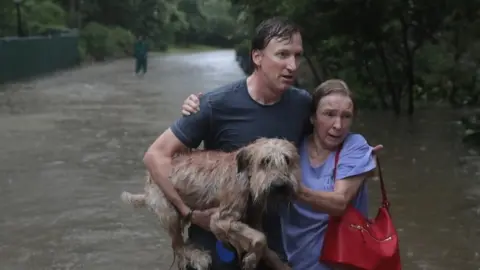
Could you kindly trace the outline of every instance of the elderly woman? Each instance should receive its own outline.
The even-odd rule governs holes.
[[[381,149],[382,145],[372,148],[361,135],[350,132],[355,110],[352,95],[346,83],[341,80],[332,79],[326,81],[316,88],[312,95],[312,107],[310,121],[314,128],[311,134],[307,135],[300,144],[299,151],[301,157],[302,179],[301,188],[296,200],[289,206],[281,210],[280,216],[284,248],[290,265],[296,270],[332,270],[329,266],[318,262],[323,245],[323,240],[328,222],[329,215],[337,216],[342,215],[348,204],[353,202],[354,206],[367,216],[367,189],[364,182],[367,176],[376,166],[373,156],[373,151]],[[195,99],[191,96],[185,100],[181,112],[186,115],[197,112],[198,106]],[[339,160],[336,170],[336,179],[333,178],[336,151],[340,151]]]
[[[354,206],[367,216],[367,189],[364,181],[368,173],[375,169],[376,165],[372,153],[372,149],[362,135],[351,133],[350,130],[354,115],[354,105],[351,93],[346,83],[340,80],[328,80],[321,84],[313,93],[313,102],[311,121],[314,127],[312,134],[306,137],[300,147],[302,175],[302,185],[297,200],[289,207],[285,208],[281,216],[284,246],[289,262],[295,270],[326,270],[332,268],[318,261],[322,249],[324,236],[328,222],[329,215],[337,216],[342,214],[348,204],[352,202]],[[340,151],[339,159],[336,171],[336,179],[332,179],[335,167],[335,156],[337,151]]]

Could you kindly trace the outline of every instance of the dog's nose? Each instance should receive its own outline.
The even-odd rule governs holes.
[[[272,183],[271,188],[271,192],[283,194],[289,193],[290,189],[289,185],[284,182],[278,181],[280,182],[276,182]]]

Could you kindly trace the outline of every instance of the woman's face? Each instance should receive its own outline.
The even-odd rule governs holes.
[[[315,114],[311,119],[314,126],[314,131],[318,137],[323,147],[327,149],[332,149],[337,147],[341,143],[342,143],[349,132],[352,123],[354,112],[353,113],[354,106],[351,98],[341,93],[333,93],[324,97],[320,100]]]

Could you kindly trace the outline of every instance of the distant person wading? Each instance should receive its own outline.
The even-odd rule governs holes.
[[[143,36],[139,36],[136,41],[134,47],[134,56],[136,60],[136,67],[135,71],[136,75],[140,75],[141,71],[143,76],[147,71],[147,56],[148,48],[147,43],[144,39]]]

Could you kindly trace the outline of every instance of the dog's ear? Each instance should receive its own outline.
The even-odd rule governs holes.
[[[236,157],[237,167],[237,173],[240,173],[245,171],[249,165],[249,160],[246,149],[243,149],[238,152],[237,153]]]

